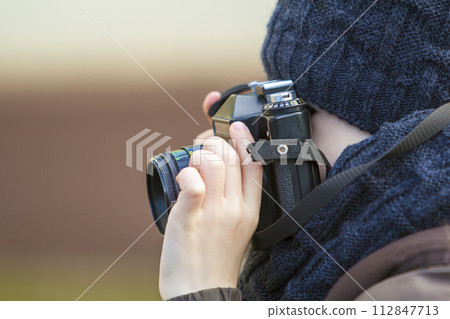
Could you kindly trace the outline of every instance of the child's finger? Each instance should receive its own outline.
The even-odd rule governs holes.
[[[194,140],[193,145],[199,145],[203,144],[205,140],[215,135],[213,129],[210,129],[203,132],[196,136]]]
[[[216,154],[207,150],[196,150],[191,156],[190,161],[190,165],[196,168],[199,172],[204,182],[206,190],[204,204],[208,201],[213,202],[218,199],[222,199],[224,195],[225,175],[225,165],[222,159]]]
[[[232,199],[242,199],[242,186],[240,161],[238,155],[231,145],[227,143],[224,139],[216,136],[208,138],[204,141],[202,150],[207,150],[213,152],[219,156],[223,161],[225,165],[225,182],[224,197]]]
[[[212,104],[219,100],[221,97],[221,93],[217,91],[213,91],[209,93],[208,93],[205,98],[202,106],[204,113],[210,123],[212,122],[211,119],[211,118],[208,114],[208,112]]]
[[[196,168],[190,167],[186,167],[180,171],[176,178],[176,180],[180,188],[180,192],[178,196],[177,202],[182,205],[185,211],[191,211],[201,207],[205,196],[205,185],[199,173]]]

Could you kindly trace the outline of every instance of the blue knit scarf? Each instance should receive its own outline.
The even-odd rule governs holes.
[[[393,160],[384,160],[365,172],[354,182],[348,186],[313,217],[304,227],[307,232],[299,231],[296,236],[285,240],[268,251],[252,251],[241,276],[240,285],[245,300],[322,300],[340,276],[344,273],[340,266],[347,270],[361,259],[380,248],[402,237],[419,231],[450,223],[450,126],[445,130],[417,148]],[[431,112],[430,110],[416,112],[395,123],[386,123],[375,135],[356,144],[348,146],[342,153],[329,173],[329,178],[342,171],[369,161],[378,157],[403,137]],[[311,239],[309,235],[317,241],[322,248]]]

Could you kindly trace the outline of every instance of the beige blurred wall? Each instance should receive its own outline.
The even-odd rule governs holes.
[[[219,1],[198,0],[186,1],[165,1],[139,0],[127,1],[95,0],[91,1],[77,0],[81,5],[159,82],[171,85],[194,81],[211,82],[235,81],[237,73],[264,77],[259,54],[264,37],[267,23],[275,4],[275,0]],[[106,87],[144,87],[150,89],[156,86],[86,13],[73,0],[0,0],[0,7],[0,83],[3,93],[63,89],[68,90],[71,86],[79,88],[102,84]]]
[[[148,204],[144,173],[125,166],[125,141],[145,128],[171,136],[170,145],[173,149],[192,143],[193,136],[210,127],[200,108],[203,97],[211,89],[223,90],[235,84],[255,79],[266,79],[259,56],[268,21],[275,4],[274,0],[228,1],[128,1],[84,0],[80,2],[104,27],[200,124],[195,124],[109,37],[104,31],[71,0],[0,0],[0,300],[74,300],[128,248],[153,222]],[[84,295],[83,300],[158,300],[158,271],[162,238],[154,226]]]

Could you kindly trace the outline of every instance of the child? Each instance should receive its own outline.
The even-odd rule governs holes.
[[[235,148],[215,136],[208,139],[206,148],[193,154],[191,160],[192,166],[181,171],[176,179],[182,191],[169,216],[161,261],[160,290],[163,299],[182,300],[314,300],[332,299],[355,300],[427,300],[449,298],[449,274],[450,166],[450,131],[449,126],[418,147],[396,158],[382,161],[365,172],[336,196],[323,208],[295,235],[264,251],[251,250],[238,284],[240,266],[257,224],[261,194],[261,168],[256,162],[244,167],[239,164],[247,154],[243,140],[253,140],[243,123],[234,123],[230,129]],[[268,27],[268,34],[262,52],[263,62],[270,79],[293,79],[297,95],[317,105],[317,111],[312,117],[312,131],[316,145],[324,152],[332,166],[327,178],[353,167],[377,158],[408,133],[436,108],[449,101],[449,74],[448,1],[366,1],[306,0],[302,1],[279,1]],[[216,91],[205,97],[204,110],[220,97]]]

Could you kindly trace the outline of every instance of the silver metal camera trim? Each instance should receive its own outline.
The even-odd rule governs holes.
[[[289,149],[287,145],[285,144],[279,144],[277,148],[277,152],[281,155],[283,155],[287,154],[287,153]]]
[[[292,90],[289,91],[276,93],[270,94],[266,96],[266,101],[269,103],[274,103],[279,102],[290,101],[296,99],[296,95],[294,91]]]

